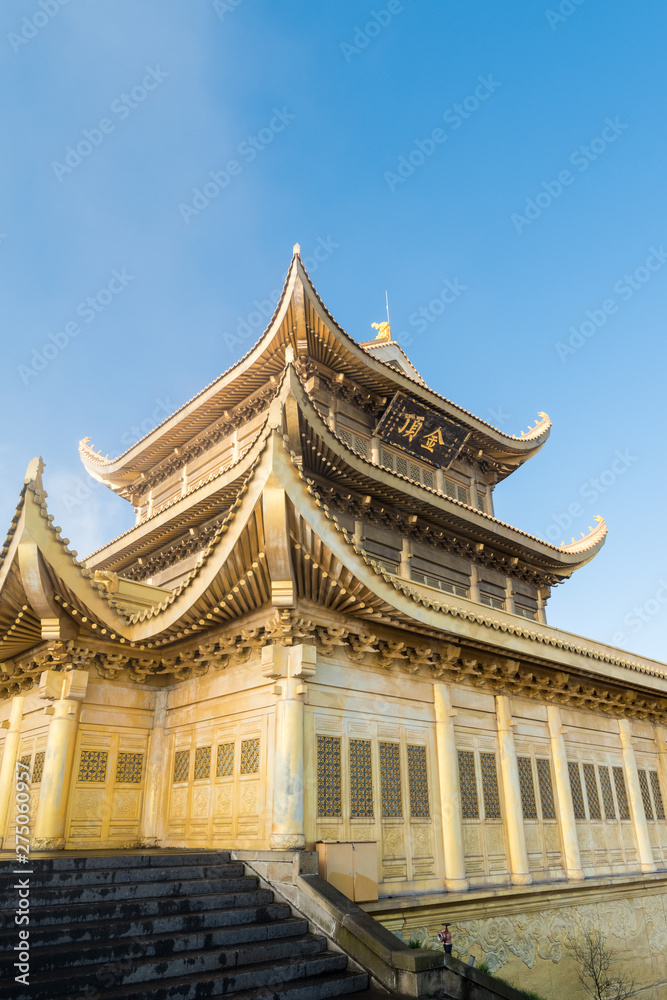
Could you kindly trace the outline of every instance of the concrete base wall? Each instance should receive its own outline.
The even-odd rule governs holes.
[[[573,950],[586,928],[602,930],[618,963],[618,971],[633,973],[638,984],[647,987],[635,995],[646,1000],[667,996],[667,878],[663,875],[597,881],[574,887],[541,886],[488,893],[422,895],[418,899],[405,897],[365,904],[363,908],[394,933],[400,933],[406,941],[412,936],[431,943],[446,921],[451,927],[455,954],[465,961],[474,954],[478,965],[483,960],[492,972],[522,988],[533,990],[548,1000],[583,1000],[587,995],[579,982]]]

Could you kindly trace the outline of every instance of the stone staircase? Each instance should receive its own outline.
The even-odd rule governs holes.
[[[0,910],[0,950],[3,956],[0,995],[17,1000],[106,1000],[125,998],[159,1000],[225,996],[241,1000],[325,1000],[337,997],[350,997],[368,987],[368,975],[348,971],[347,956],[327,950],[326,938],[309,933],[307,921],[292,916],[288,906],[274,901],[273,892],[259,888],[257,877],[245,875],[244,864],[230,861],[229,852],[156,852],[31,859],[32,875],[9,875],[12,861],[5,861]],[[21,877],[30,879],[30,986],[14,982],[18,928],[13,921],[19,895],[12,885]]]

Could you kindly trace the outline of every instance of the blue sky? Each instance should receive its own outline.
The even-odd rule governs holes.
[[[520,433],[545,409],[555,424],[544,450],[495,492],[498,516],[555,543],[580,535],[599,513],[609,521],[609,541],[597,559],[554,593],[549,608],[550,623],[663,660],[667,657],[667,526],[664,519],[664,330],[667,311],[667,214],[664,59],[667,13],[657,3],[590,0],[512,4],[466,0],[274,4],[266,0],[94,0],[4,0],[0,17],[2,120],[5,152],[0,163],[0,289],[3,307],[3,382],[0,447],[0,521],[8,526],[28,460],[43,455],[50,510],[82,556],[133,523],[129,505],[88,480],[78,460],[77,441],[87,434],[102,453],[118,454],[245,353],[284,276],[297,239],[321,294],[342,326],[360,341],[371,337],[388,289],[392,324],[414,363],[435,389],[510,433]],[[444,307],[440,297],[447,281],[458,290]]]

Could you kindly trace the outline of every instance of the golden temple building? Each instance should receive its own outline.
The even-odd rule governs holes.
[[[41,459],[31,461],[0,560],[0,833],[6,851],[14,841],[13,783],[17,759],[31,770],[31,847],[35,851],[173,847],[254,852],[313,850],[339,844],[367,845],[377,896],[363,906],[388,929],[405,937],[450,923],[458,950],[555,998],[558,979],[574,973],[567,947],[589,920],[603,929],[614,947],[640,958],[649,980],[667,982],[667,673],[664,665],[548,625],[545,608],[551,591],[600,552],[608,528],[600,518],[582,539],[556,546],[501,521],[494,515],[494,490],[547,443],[551,424],[546,415],[519,437],[499,431],[430,388],[383,323],[376,338],[359,344],[336,323],[313,287],[296,246],[281,298],[264,335],[243,358],[117,459],[103,458],[84,440],[80,458],[91,477],[133,505],[137,523],[82,561],[49,515]]]

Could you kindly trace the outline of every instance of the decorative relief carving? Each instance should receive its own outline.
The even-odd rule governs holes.
[[[388,858],[405,857],[405,850],[402,829],[395,827],[385,827],[382,834],[382,849],[384,858]]]
[[[180,819],[184,817],[186,808],[187,794],[187,790],[182,788],[180,789],[173,789],[171,799],[171,819]]]
[[[600,930],[608,939],[612,950],[624,949],[650,966],[653,957],[660,962],[667,946],[667,896],[656,894],[576,906],[551,906],[538,912],[512,913],[502,916],[461,921],[451,925],[457,952],[463,957],[472,952],[479,954],[492,973],[496,973],[515,957],[532,969],[539,960],[560,963],[565,956],[573,956],[574,949],[585,931]],[[433,926],[410,930],[408,936],[418,937],[423,947],[439,947],[436,934],[442,928],[439,914]]]
[[[240,797],[241,813],[247,815],[255,815],[257,812],[257,788],[255,783],[244,785]]]
[[[433,851],[430,826],[412,826],[411,833],[413,856],[421,858],[432,857]]]
[[[119,790],[115,792],[113,804],[113,817],[114,821],[121,820],[131,820],[136,819],[138,799],[136,791],[129,791]]]
[[[227,788],[219,788],[216,793],[216,814],[220,816],[227,816],[231,815],[232,807],[232,798],[231,791]]]

